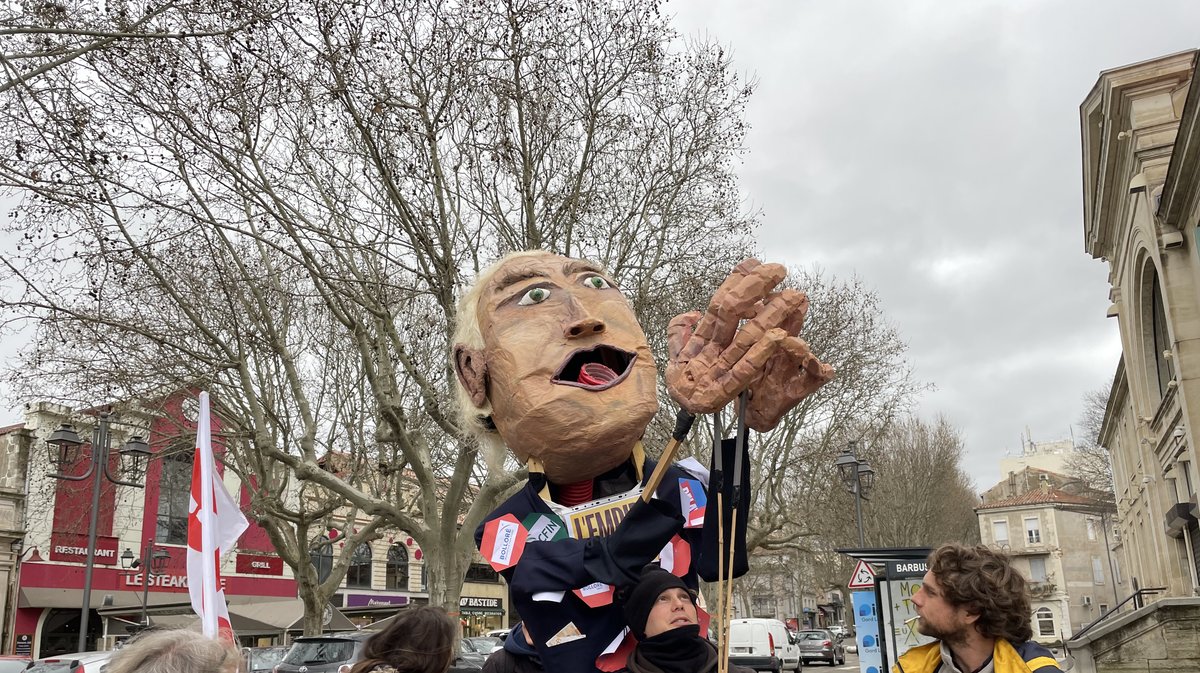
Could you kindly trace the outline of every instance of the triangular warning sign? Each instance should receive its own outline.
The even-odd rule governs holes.
[[[852,576],[847,586],[850,589],[868,589],[874,587],[874,574],[871,568],[865,561],[859,560],[852,574]]]

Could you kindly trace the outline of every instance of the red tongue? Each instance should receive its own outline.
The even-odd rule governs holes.
[[[614,381],[618,376],[615,371],[605,365],[598,363],[587,363],[582,366],[577,382],[587,385],[599,386]]]

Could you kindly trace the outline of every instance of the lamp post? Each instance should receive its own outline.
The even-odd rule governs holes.
[[[71,424],[63,423],[47,441],[50,462],[56,471],[47,475],[56,479],[68,481],[83,481],[92,478],[91,504],[88,534],[88,541],[81,613],[81,620],[77,651],[87,651],[87,633],[96,546],[98,518],[102,480],[106,479],[113,484],[140,488],[144,485],[136,481],[150,452],[147,442],[139,436],[133,435],[119,450],[121,473],[131,475],[134,480],[127,480],[114,477],[109,468],[111,411],[107,410],[100,413],[92,435],[91,454],[87,469],[83,475],[68,475],[61,472],[78,462],[82,441]]]
[[[136,559],[133,553],[129,548],[125,549],[120,558],[122,568],[126,570],[136,570],[141,567],[143,577],[142,582],[143,587],[141,604],[142,608],[139,624],[144,629],[149,627],[148,608],[148,589],[151,577],[161,575],[170,559],[169,553],[155,545],[153,539],[148,539],[144,548],[141,559]]]
[[[856,454],[858,447],[858,442],[852,440],[834,462],[846,487],[855,497],[859,543],[860,548],[865,547],[861,502],[874,484],[875,472],[865,460],[859,460]]]

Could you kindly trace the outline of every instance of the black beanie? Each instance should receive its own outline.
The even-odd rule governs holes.
[[[645,629],[649,615],[657,598],[665,591],[672,588],[681,588],[688,592],[694,605],[695,596],[681,578],[657,565],[652,564],[644,567],[637,584],[625,591],[622,608],[626,621],[637,640],[645,640]]]

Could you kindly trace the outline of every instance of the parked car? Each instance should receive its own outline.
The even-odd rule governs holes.
[[[30,656],[16,655],[0,655],[0,673],[19,673],[27,668],[31,661]]]
[[[464,639],[469,641],[474,650],[486,656],[503,647],[503,641],[499,638],[487,636],[475,636]]]
[[[27,664],[24,673],[100,673],[103,667],[113,655],[114,651],[92,651],[86,652],[57,655],[35,660]]]
[[[360,631],[358,632],[333,633],[320,636],[300,637],[295,640],[281,662],[273,669],[273,673],[347,673],[353,665],[361,660],[364,641],[380,632],[376,631]],[[484,658],[476,654],[470,658],[466,656],[464,651],[453,663],[447,673],[471,673],[481,670]]]
[[[269,646],[265,647],[249,647],[243,649],[244,670],[250,673],[257,673],[263,671],[273,671],[274,667],[280,663],[289,650],[289,646]]]
[[[769,671],[776,673],[785,670],[798,672],[801,668],[800,652],[791,634],[782,621],[774,619],[749,618],[731,620],[730,625],[730,663],[751,668],[757,671]]]
[[[844,664],[845,660],[845,649],[840,638],[829,630],[807,630],[796,633],[801,657],[804,663],[818,660],[823,661],[832,666]]]
[[[346,670],[359,660],[364,642],[377,632],[367,632],[332,633],[319,636],[308,636],[296,638],[282,659],[274,668],[274,673],[338,673],[341,666],[346,665]]]
[[[503,642],[508,636],[510,632],[510,629],[500,629],[489,631],[484,635],[497,638]]]
[[[459,656],[461,660],[477,666],[481,668],[490,653],[490,648],[479,649],[469,638],[465,638],[460,641]]]

